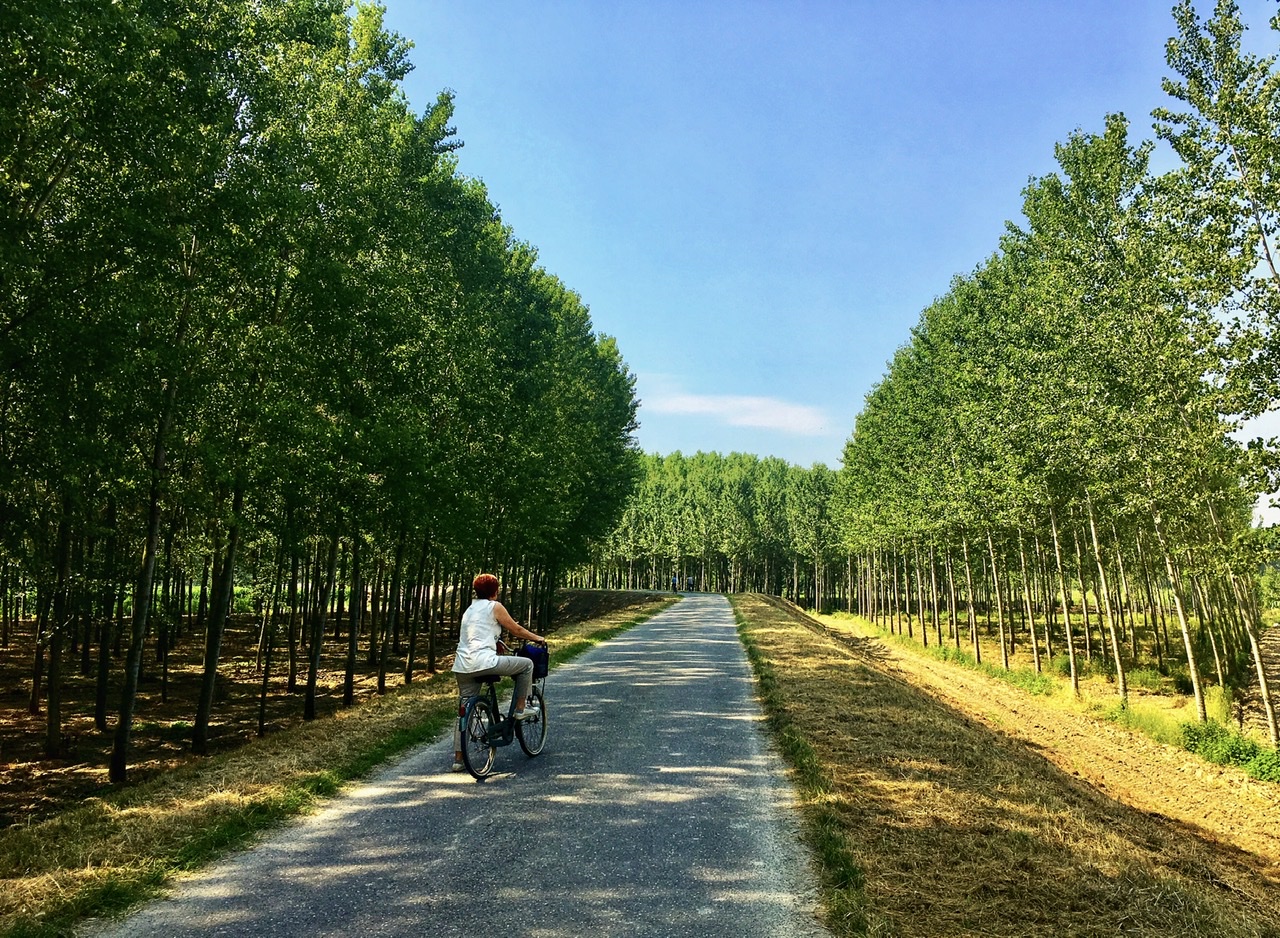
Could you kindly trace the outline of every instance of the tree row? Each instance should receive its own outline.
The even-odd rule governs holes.
[[[1273,745],[1278,731],[1260,647],[1262,624],[1256,579],[1262,542],[1250,525],[1270,453],[1261,445],[1246,450],[1231,436],[1240,419],[1270,408],[1278,363],[1272,343],[1280,282],[1271,260],[1280,202],[1268,181],[1279,167],[1280,101],[1273,63],[1241,52],[1242,26],[1233,4],[1225,2],[1203,23],[1188,2],[1174,9],[1178,34],[1168,43],[1169,64],[1180,77],[1165,88],[1187,111],[1158,110],[1156,130],[1183,160],[1181,167],[1158,177],[1149,170],[1152,143],[1130,144],[1126,119],[1111,115],[1102,134],[1074,133],[1056,149],[1059,171],[1032,181],[1024,191],[1025,226],[1010,225],[997,253],[931,305],[866,402],[845,452],[846,538],[873,596],[888,595],[894,615],[913,590],[937,609],[935,557],[942,553],[948,586],[958,578],[969,598],[980,588],[992,597],[1006,667],[1010,617],[1022,606],[1034,646],[1050,654],[1056,626],[1075,683],[1077,642],[1088,637],[1090,597],[1121,700],[1127,702],[1126,670],[1142,659],[1139,634],[1163,666],[1166,656],[1184,666],[1202,720],[1208,657],[1220,685],[1259,688]],[[1046,615],[1042,636],[1034,635],[1033,594]],[[1180,639],[1171,645],[1160,630],[1171,618]],[[1073,627],[1071,597],[1084,599]]]
[[[1083,661],[1110,674],[1127,703],[1130,672],[1154,670],[1191,693],[1204,720],[1206,683],[1259,694],[1273,745],[1278,729],[1260,642],[1264,625],[1257,580],[1271,543],[1251,527],[1257,493],[1277,490],[1275,444],[1236,442],[1240,421],[1271,409],[1280,385],[1280,276],[1276,271],[1280,202],[1280,76],[1273,61],[1242,52],[1243,24],[1234,3],[1222,1],[1207,21],[1187,2],[1174,8],[1175,35],[1168,44],[1170,108],[1157,110],[1155,129],[1180,162],[1159,176],[1149,168],[1155,143],[1132,143],[1124,116],[1108,115],[1101,133],[1074,132],[1055,149],[1059,169],[1025,187],[1022,224],[1010,224],[994,254],[930,305],[863,404],[837,474],[736,457],[648,460],[646,478],[593,574],[658,586],[695,568],[699,585],[780,592],[816,606],[841,604],[927,640],[966,643],[980,659],[984,634],[993,637],[1006,668],[1016,647],[1030,651],[1036,669],[1057,657],[1077,688]]]
[[[818,567],[834,545],[830,498],[836,475],[821,464],[807,471],[779,459],[740,454],[698,453],[688,457],[678,452],[665,456],[646,454],[642,459],[640,481],[615,530],[594,549],[590,563],[575,571],[571,582],[586,587],[625,589],[681,589],[728,592],[757,591],[812,598],[825,581]]]
[[[595,333],[583,300],[537,265],[536,252],[504,225],[481,183],[458,174],[448,93],[417,115],[400,88],[410,66],[408,43],[383,27],[381,7],[328,0],[126,0],[17,5],[6,27],[14,52],[0,60],[0,213],[0,360],[0,585],[6,646],[13,629],[36,623],[32,706],[46,698],[49,751],[56,751],[61,727],[59,691],[67,641],[98,648],[99,687],[116,700],[112,779],[123,779],[143,653],[193,633],[204,641],[204,679],[192,732],[197,751],[207,745],[222,639],[237,594],[261,614],[267,664],[278,623],[291,649],[306,648],[306,714],[314,714],[315,675],[330,619],[345,620],[351,660],[360,635],[382,662],[420,622],[435,625],[479,566],[507,570],[526,611],[541,609],[558,577],[616,524],[636,474],[634,383],[612,339]]]

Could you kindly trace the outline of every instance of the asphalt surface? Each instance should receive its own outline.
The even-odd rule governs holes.
[[[548,738],[543,755],[529,760],[515,743],[498,751],[496,773],[483,783],[450,771],[452,737],[420,748],[314,813],[270,834],[263,842],[179,883],[171,895],[116,923],[94,922],[78,933],[85,936],[337,936],[341,935],[566,938],[613,936],[670,936],[674,938],[778,938],[827,935],[813,917],[816,895],[810,861],[798,842],[798,822],[780,762],[763,737],[762,717],[728,602],[719,595],[690,594],[674,607],[550,674],[547,682]]]

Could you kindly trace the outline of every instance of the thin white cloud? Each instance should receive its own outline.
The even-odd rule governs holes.
[[[802,436],[820,436],[826,433],[827,418],[824,412],[818,408],[768,397],[731,395],[707,395],[690,393],[674,388],[661,386],[657,392],[643,398],[643,408],[648,411],[662,414],[707,416],[731,426],[777,431]]]

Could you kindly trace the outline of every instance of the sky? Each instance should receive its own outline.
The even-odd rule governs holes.
[[[1100,134],[1108,112],[1128,115],[1133,141],[1152,138],[1150,111],[1171,103],[1161,90],[1165,42],[1172,33],[1171,0],[734,0],[491,0],[386,0],[386,25],[415,44],[405,92],[420,112],[445,88],[454,93],[459,172],[481,180],[515,236],[537,248],[541,265],[584,299],[597,331],[614,336],[638,384],[640,447],[649,452],[737,451],[836,468],[863,401],[928,304],[996,251],[1007,220],[1021,220],[1021,191],[1031,179],[1055,171],[1053,147],[1077,129]],[[1265,26],[1276,0],[1241,0],[1255,51],[1276,51],[1276,36]]]

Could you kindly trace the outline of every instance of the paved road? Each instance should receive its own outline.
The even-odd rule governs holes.
[[[497,774],[482,784],[449,771],[451,739],[421,748],[314,814],[275,832],[262,843],[182,883],[171,896],[108,928],[97,922],[81,934],[107,936],[325,936],[352,935],[563,938],[621,936],[764,938],[826,935],[813,918],[812,876],[796,835],[790,790],[765,739],[748,663],[736,635],[730,607],[724,597],[694,594],[637,628],[552,672],[548,680],[549,737],[544,755],[529,761],[515,744],[498,750]]]

